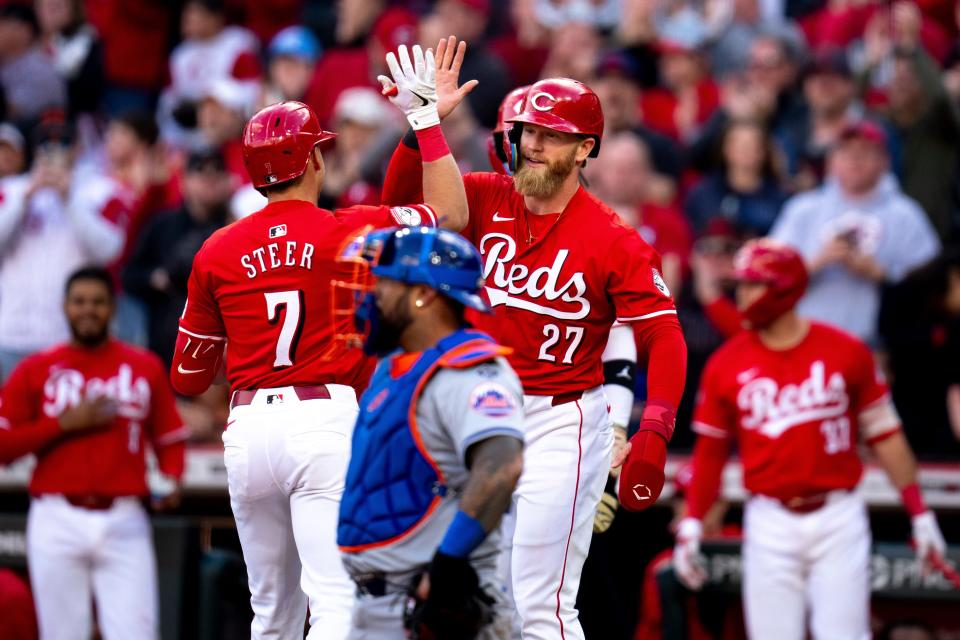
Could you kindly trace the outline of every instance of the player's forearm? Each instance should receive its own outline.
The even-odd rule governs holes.
[[[633,323],[634,334],[638,353],[638,362],[642,362],[646,355],[647,367],[647,399],[657,400],[675,408],[679,405],[684,389],[687,361],[687,348],[681,328],[675,316],[664,316],[653,320]]]
[[[411,128],[407,133],[392,155],[385,174],[381,197],[381,203],[385,205],[394,206],[423,202],[422,179],[423,168],[418,146],[410,147],[408,143],[409,138],[416,144],[416,136]]]
[[[687,516],[701,520],[719,496],[722,480],[722,474],[730,449],[730,442],[725,439],[715,438],[701,435],[697,440],[695,445],[691,464],[693,475],[687,495]]]
[[[460,510],[478,521],[487,533],[497,527],[503,514],[509,506],[513,492],[519,479],[522,469],[522,442],[516,438],[508,436],[495,436],[472,446],[470,454],[470,476],[460,497]]]
[[[915,483],[917,478],[917,463],[913,453],[902,431],[898,431],[892,435],[881,440],[873,445],[873,450],[878,462],[883,469],[893,485],[900,490]]]
[[[420,145],[423,170],[423,201],[437,212],[439,225],[457,232],[466,226],[468,218],[468,205],[463,180],[458,167],[448,148],[440,126],[435,126],[415,131]]]
[[[48,418],[42,418],[35,421],[19,424],[14,428],[0,428],[0,464],[8,464],[24,456],[38,451],[53,441],[63,433],[56,419]]]
[[[170,376],[171,384],[176,392],[182,395],[193,396],[202,394],[213,382],[219,370],[222,356],[224,351],[225,341],[212,338],[201,338],[195,335],[190,335],[181,330],[178,334]]]

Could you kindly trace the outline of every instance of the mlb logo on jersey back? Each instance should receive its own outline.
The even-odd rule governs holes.
[[[470,396],[470,405],[472,409],[488,417],[503,417],[511,415],[516,411],[516,406],[509,392],[503,385],[493,382],[486,382],[475,387]]]
[[[269,394],[266,400],[268,405],[277,404],[283,404],[283,394]]]
[[[282,237],[287,235],[287,224],[284,224],[271,227],[268,232],[269,238],[275,238]]]

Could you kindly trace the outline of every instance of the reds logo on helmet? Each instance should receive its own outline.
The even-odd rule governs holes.
[[[504,119],[508,123],[526,123],[545,127],[556,131],[589,136],[595,139],[596,143],[590,153],[589,157],[597,157],[604,126],[604,119],[600,99],[588,86],[576,80],[565,78],[551,78],[539,81],[530,86],[522,108],[517,115]]]

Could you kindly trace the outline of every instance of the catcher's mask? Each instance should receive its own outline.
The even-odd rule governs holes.
[[[345,318],[352,316],[354,323],[351,331],[336,331],[336,337],[351,347],[362,346],[369,355],[385,356],[396,348],[400,335],[385,335],[391,330],[383,322],[373,289],[377,277],[389,278],[407,284],[425,284],[458,303],[481,312],[489,313],[492,309],[482,293],[483,287],[481,257],[471,243],[455,232],[429,227],[397,227],[366,232],[366,236],[355,236],[345,246],[338,259],[346,278],[333,281],[333,326],[341,327]]]

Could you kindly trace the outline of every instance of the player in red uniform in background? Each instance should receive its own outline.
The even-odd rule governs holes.
[[[942,558],[946,546],[933,513],[927,510],[916,482],[916,465],[888,391],[865,344],[839,330],[798,317],[794,307],[806,288],[807,272],[801,257],[791,248],[769,239],[748,242],[735,257],[738,306],[751,329],[729,339],[709,360],[702,379],[693,428],[699,434],[692,463],[694,474],[688,500],[689,514],[679,525],[673,563],[681,581],[698,590],[707,578],[699,553],[702,517],[717,496],[723,467],[734,438],[739,446],[746,489],[751,495],[744,512],[743,593],[747,627],[751,638],[803,639],[808,607],[813,637],[869,638],[869,524],[863,499],[854,491],[863,471],[856,444],[862,436],[901,495],[912,520],[914,541],[920,561],[931,562],[933,555]]]
[[[31,502],[27,527],[27,555],[41,638],[89,637],[92,632],[91,597],[96,601],[99,626],[105,638],[156,638],[158,634],[157,572],[149,520],[140,500],[147,495],[145,449],[148,443],[157,455],[160,470],[176,480],[183,474],[185,429],[177,412],[162,362],[153,354],[110,338],[109,325],[115,306],[112,278],[104,268],[83,268],[68,277],[64,307],[73,340],[27,358],[14,370],[4,389],[0,411],[0,465],[34,452],[38,458],[29,487]],[[160,506],[174,506],[179,492],[174,492]]]
[[[602,353],[614,320],[633,324],[638,350],[649,362],[648,400],[638,433],[616,462],[630,451],[621,479],[621,500],[629,509],[650,506],[662,490],[666,444],[673,432],[675,409],[683,389],[686,351],[673,302],[659,272],[659,258],[640,236],[579,184],[580,166],[598,152],[604,120],[597,95],[582,83],[567,79],[548,79],[530,86],[519,112],[505,121],[514,123],[508,135],[514,176],[475,172],[464,177],[471,217],[463,234],[477,245],[483,257],[487,293],[496,312],[493,321],[477,318],[476,325],[515,350],[510,361],[523,381],[525,396],[525,470],[515,497],[516,507],[508,516],[504,538],[513,540],[504,558],[512,575],[508,578],[524,639],[583,638],[575,606],[581,570],[589,547],[594,515],[609,469],[613,437],[603,389]],[[384,203],[414,198],[420,158],[409,133],[393,156],[384,188]],[[454,70],[437,76],[441,115],[449,113],[469,90],[470,82],[459,88]]]
[[[395,105],[405,112],[423,149],[423,204],[390,208],[359,206],[333,212],[315,207],[325,174],[320,146],[336,135],[321,129],[315,114],[304,104],[289,101],[268,107],[251,117],[243,136],[245,162],[255,187],[269,199],[264,209],[215,233],[195,256],[171,374],[176,390],[186,394],[202,393],[214,379],[226,348],[226,374],[232,390],[230,419],[223,437],[231,503],[248,570],[253,611],[252,638],[300,638],[309,597],[311,638],[338,640],[347,637],[355,588],[343,568],[334,536],[357,405],[355,389],[365,386],[368,367],[363,356],[336,341],[336,333],[346,333],[351,319],[332,317],[331,282],[350,279],[335,262],[346,241],[368,226],[436,224],[438,219],[455,230],[464,226],[467,210],[462,180],[439,127],[434,80],[436,69],[432,53],[414,47],[414,61],[401,46],[398,61],[392,52],[387,58],[396,83],[383,79]],[[436,52],[440,66],[452,64],[455,40],[441,42]]]

